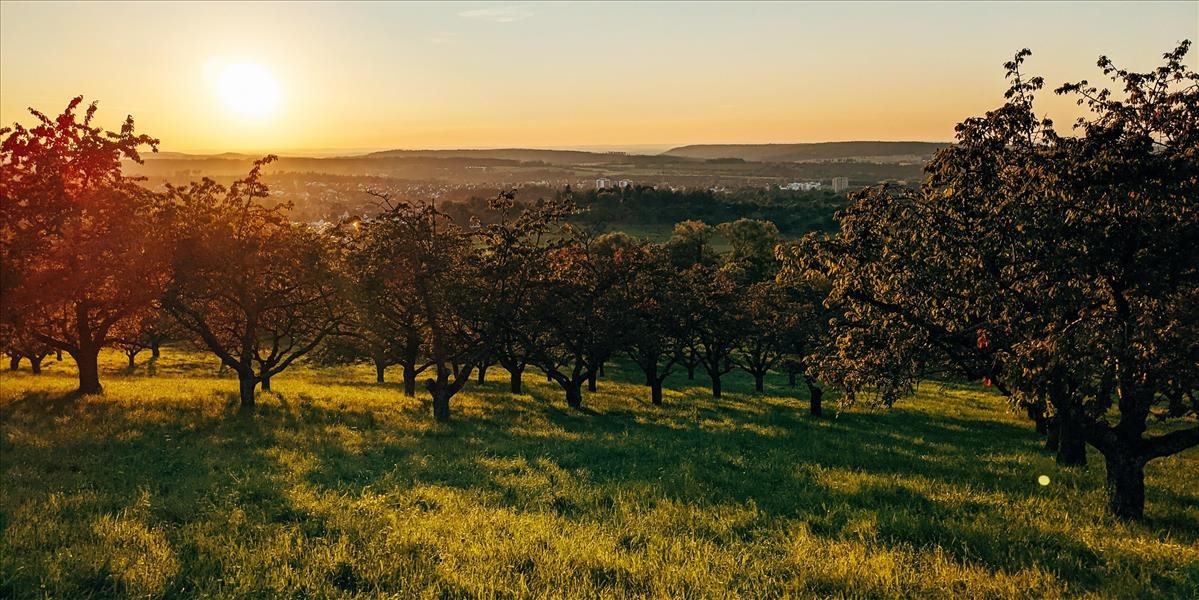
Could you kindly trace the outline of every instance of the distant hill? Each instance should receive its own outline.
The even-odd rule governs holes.
[[[881,162],[893,162],[908,157],[912,159],[927,159],[947,143],[924,142],[848,141],[839,142],[784,144],[703,144],[682,146],[666,151],[664,155],[697,159],[716,159],[739,158],[747,161],[770,162],[791,162],[824,161],[846,159],[877,160]]]
[[[437,150],[390,150],[371,153],[364,156],[372,158],[436,157],[443,158],[480,158],[525,161],[540,161],[556,164],[583,164],[628,162],[633,155],[616,152],[592,152],[569,150],[556,150],[508,148],[504,149],[459,149]]]
[[[252,155],[229,152],[214,154],[193,154],[170,151],[161,151],[156,153],[146,152],[141,153],[142,159],[175,160],[209,160],[213,159],[234,160],[255,160],[262,157],[258,155]]]

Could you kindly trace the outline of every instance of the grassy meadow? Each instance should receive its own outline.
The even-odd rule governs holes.
[[[704,379],[672,378],[664,407],[654,408],[629,367],[612,366],[581,412],[566,409],[559,392],[534,371],[525,375],[528,394],[512,397],[499,369],[455,399],[453,423],[438,426],[429,415],[428,398],[405,399],[395,384],[375,385],[371,368],[297,367],[274,379],[252,416],[238,413],[235,378],[218,378],[211,356],[167,348],[150,377],[144,360],[129,374],[120,355],[105,356],[105,395],[73,398],[73,364],[50,364],[44,374],[0,373],[0,598],[323,598],[726,597],[1199,598],[1199,451],[1150,463],[1146,523],[1119,524],[1104,509],[1102,460],[1093,450],[1087,470],[1057,469],[1028,421],[1008,411],[1001,397],[980,387],[929,385],[891,410],[855,408],[820,420],[809,417],[801,395],[775,376],[765,395],[754,394],[749,377],[733,376],[722,401],[711,400]]]

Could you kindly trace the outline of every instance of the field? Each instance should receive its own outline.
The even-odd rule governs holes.
[[[394,384],[375,385],[369,368],[296,368],[277,378],[253,415],[238,414],[235,379],[218,379],[210,356],[167,349],[150,377],[144,364],[127,374],[118,355],[106,356],[106,396],[74,398],[71,362],[50,365],[45,375],[1,374],[0,598],[315,597],[849,597],[1199,597],[1199,451],[1150,463],[1145,524],[1119,524],[1104,512],[1102,460],[1093,452],[1089,469],[1057,469],[1028,422],[1007,411],[1002,398],[978,387],[928,385],[890,411],[855,409],[819,421],[806,415],[806,403],[775,377],[765,395],[754,395],[747,378],[734,378],[723,401],[708,398],[704,380],[672,379],[664,408],[650,407],[633,373],[614,365],[581,412],[570,411],[537,373],[525,376],[531,394],[511,397],[498,371],[456,399],[452,424],[434,425],[425,399],[405,399]]]

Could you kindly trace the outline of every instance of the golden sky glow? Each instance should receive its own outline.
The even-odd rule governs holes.
[[[182,151],[343,151],[386,148],[475,147],[566,147],[851,140],[948,140],[957,121],[998,104],[1004,87],[1001,64],[1023,46],[1035,51],[1028,65],[1053,85],[1080,78],[1100,79],[1093,63],[1102,52],[1131,68],[1150,68],[1182,38],[1199,41],[1199,3],[1065,3],[651,4],[123,3],[5,3],[0,4],[0,122],[26,121],[25,106],[58,111],[75,94],[99,101],[107,124],[133,113],[141,130],[163,139],[163,149]],[[1062,124],[1074,113],[1068,102],[1046,93],[1047,106]]]

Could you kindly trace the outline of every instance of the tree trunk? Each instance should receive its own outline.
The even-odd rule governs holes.
[[[60,349],[56,349],[55,353],[56,359],[56,361],[61,362],[63,359],[62,350]]]
[[[132,371],[136,366],[135,358],[137,353],[135,352],[127,352],[128,364],[128,369]]]
[[[477,381],[478,384],[486,384],[486,373],[490,365],[486,363],[481,363],[478,370]]]
[[[694,380],[695,376],[696,364],[685,364],[687,372],[687,380]]]
[[[1047,452],[1057,453],[1059,446],[1059,439],[1060,429],[1057,416],[1045,418],[1046,424],[1046,436],[1044,448]]]
[[[151,359],[156,359],[160,358],[160,342],[155,342],[150,345],[151,355]]]
[[[794,372],[788,372],[788,386],[794,388],[797,384],[797,374]]]
[[[403,369],[403,392],[406,397],[414,397],[416,392],[417,375],[414,368],[406,364]]]
[[[1029,418],[1035,422],[1037,434],[1047,435],[1049,428],[1045,412],[1045,407],[1043,403],[1039,402],[1034,402],[1026,405],[1026,411]]]
[[[9,371],[17,371],[21,360],[21,356],[14,354],[15,355],[10,355],[9,366]]]
[[[83,394],[97,394],[102,393],[102,387],[99,379],[98,366],[98,360],[99,348],[81,348],[78,354],[72,355],[77,364],[79,382],[78,393]]]
[[[806,385],[809,392],[810,400],[810,414],[814,417],[822,417],[822,402],[823,390],[809,381],[807,381]]]
[[[450,419],[450,407],[449,396],[444,389],[444,386],[435,386],[431,389],[432,395],[432,409],[434,419],[439,422],[448,422]]]
[[[258,382],[253,375],[247,374],[239,374],[239,392],[240,404],[242,408],[249,408],[254,406],[255,402],[255,389]]]
[[[598,367],[598,376],[602,377],[606,377],[604,363],[600,363]]]
[[[1079,422],[1079,417],[1072,414],[1067,410],[1058,415],[1056,423],[1058,429],[1056,453],[1055,458],[1058,465],[1063,466],[1083,466],[1087,465],[1085,437]]]
[[[764,392],[764,381],[765,373],[753,373],[755,380],[755,390],[758,392]]]
[[[33,356],[35,357],[30,357],[31,367],[32,372],[35,376],[41,374],[41,365],[44,357]]]
[[[523,389],[522,378],[524,367],[520,366],[521,367],[509,367],[510,377],[510,392],[513,394],[523,394]]]
[[[261,378],[262,387],[263,391],[271,391],[271,379],[269,375]]]
[[[650,383],[651,393],[651,401],[654,406],[661,406],[663,403],[663,387],[661,381],[654,381]]]
[[[375,368],[376,380],[377,385],[385,382],[385,371],[386,365],[383,359],[377,357],[373,359]]]
[[[722,388],[721,376],[718,374],[709,374],[711,381],[711,388],[713,397],[717,399],[721,398]]]
[[[1108,453],[1105,457],[1107,472],[1107,489],[1109,509],[1114,516],[1125,520],[1139,520],[1143,518],[1145,494],[1144,481],[1144,461],[1137,457],[1117,450]]]
[[[564,386],[566,401],[568,406],[572,408],[581,408],[582,404],[582,382],[577,382],[570,381]]]
[[[588,391],[593,392],[597,391],[597,372],[593,370],[589,375],[587,379],[587,383]]]

